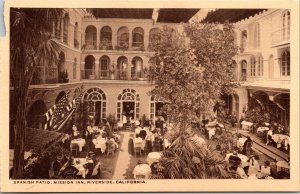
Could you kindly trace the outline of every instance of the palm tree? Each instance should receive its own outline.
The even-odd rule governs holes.
[[[56,21],[63,13],[62,9],[45,9],[23,8],[12,8],[10,11],[10,69],[11,83],[14,89],[15,96],[17,96],[16,103],[17,110],[15,118],[16,122],[14,128],[15,137],[14,138],[15,146],[14,151],[13,174],[13,178],[22,178],[24,162],[24,146],[26,122],[26,104],[29,86],[36,68],[40,64],[55,64],[58,60],[58,55],[60,48],[58,44],[53,39],[51,35],[53,21]]]

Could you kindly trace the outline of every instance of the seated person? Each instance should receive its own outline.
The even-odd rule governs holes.
[[[253,157],[252,155],[248,161],[249,163],[248,173],[246,173],[250,176],[252,174],[258,174],[256,173],[260,170],[260,166],[258,162],[259,158],[259,156],[258,155],[254,155]]]
[[[238,166],[236,171],[239,176],[243,179],[247,179],[248,178],[244,170],[241,166],[240,164],[239,166]]]
[[[261,167],[261,173],[266,177],[270,175],[271,174],[270,161],[265,161],[264,165],[262,166]]]
[[[252,140],[248,135],[247,138],[245,142],[244,143],[242,152],[244,155],[248,155],[247,152],[248,149],[251,149],[253,142]]]
[[[238,156],[236,151],[234,151],[232,156],[231,154],[229,157],[229,164],[232,166],[239,166],[242,162],[240,158]]]
[[[144,141],[147,135],[147,132],[143,129],[141,131],[140,129],[139,136],[140,137],[141,137]]]

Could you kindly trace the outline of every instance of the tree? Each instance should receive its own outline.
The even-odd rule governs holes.
[[[168,114],[170,114],[174,123],[183,131],[189,128],[191,122],[201,114],[206,113],[212,114],[212,110],[222,93],[232,93],[233,82],[233,75],[232,58],[235,56],[237,49],[234,44],[234,37],[233,26],[229,24],[220,25],[212,24],[203,24],[197,21],[185,27],[185,31],[181,34],[167,27],[162,30],[157,38],[154,39],[151,46],[155,53],[151,59],[152,64],[149,71],[149,79],[155,82],[156,87],[150,92],[168,101]]]
[[[15,118],[16,122],[14,128],[15,137],[14,138],[15,145],[14,150],[13,173],[13,179],[22,178],[24,165],[24,152],[26,121],[26,106],[28,91],[28,89],[37,66],[41,64],[45,65],[48,64],[57,64],[60,47],[53,39],[51,35],[53,21],[57,20],[62,14],[62,9],[44,9],[22,8],[14,8],[10,10],[10,73],[12,85],[14,89],[15,96],[17,96],[16,103],[17,110]]]

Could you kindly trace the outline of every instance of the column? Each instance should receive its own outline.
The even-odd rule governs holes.
[[[131,65],[132,67],[131,60],[133,59],[129,58],[128,58],[127,62],[126,73],[126,78],[127,80],[131,80]]]
[[[127,50],[131,50],[132,48],[132,29],[129,29],[129,48],[128,46],[129,49]]]
[[[60,31],[61,29],[60,34],[60,41],[63,42],[63,33],[64,25],[64,21],[62,17],[61,20],[61,27]]]
[[[148,50],[149,42],[149,30],[147,29],[148,30],[144,30],[144,47],[146,51]]]
[[[95,79],[100,79],[100,71],[99,64],[100,64],[98,59],[96,57],[95,60],[95,68],[94,66],[95,74]]]
[[[100,48],[100,26],[96,26],[96,31],[97,29],[96,34],[96,50],[99,50]]]
[[[117,44],[117,30],[119,29],[113,28],[112,29],[112,42],[113,50]]]

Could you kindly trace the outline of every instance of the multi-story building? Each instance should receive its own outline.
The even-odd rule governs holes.
[[[232,113],[241,116],[246,107],[252,99],[256,104],[270,113],[277,118],[277,122],[282,124],[288,127],[290,118],[290,77],[291,73],[290,56],[290,10],[280,9],[275,9],[261,10],[250,16],[245,17],[246,11],[230,10],[217,10],[210,12],[204,20],[207,22],[222,22],[226,20],[233,23],[235,27],[235,42],[238,47],[238,52],[233,62],[236,68],[235,75],[235,80],[241,84],[236,90],[236,95],[226,96],[228,109]],[[235,14],[227,14],[230,12]]]
[[[90,115],[96,116],[98,120],[105,118],[110,114],[115,115],[119,120],[122,113],[130,110],[134,111],[134,118],[140,118],[144,115],[153,120],[162,103],[158,98],[149,95],[149,91],[155,86],[145,78],[150,64],[149,60],[152,54],[151,49],[151,42],[159,30],[167,26],[173,28],[175,32],[181,32],[185,23],[195,16],[204,15],[204,22],[221,22],[225,20],[234,23],[236,43],[239,52],[233,60],[235,65],[236,81],[241,84],[236,90],[236,94],[224,96],[230,113],[240,116],[250,100],[257,101],[259,105],[273,113],[277,116],[280,123],[289,125],[290,87],[290,11],[281,9],[255,10],[235,10],[237,14],[227,14],[233,10],[217,9],[206,14],[205,10],[193,9],[94,9],[92,14],[83,9],[64,9],[65,13],[60,20],[53,23],[53,35],[62,48],[58,64],[46,64],[39,66],[31,84],[28,99],[28,126],[42,128],[44,122],[41,116],[63,96],[68,92],[70,102],[77,94],[80,87],[86,92],[82,100],[90,102]],[[13,90],[11,90],[11,111],[15,110],[13,106]]]

